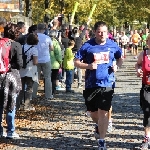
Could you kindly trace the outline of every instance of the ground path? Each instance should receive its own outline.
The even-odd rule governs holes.
[[[20,134],[20,139],[16,140],[12,140],[0,139],[0,149],[7,150],[24,150],[22,149],[31,150],[97,150],[97,143],[93,135],[93,124],[90,118],[85,116],[85,110],[84,101],[82,97],[82,89],[75,88],[76,84],[73,84],[76,94],[68,94],[62,93],[58,94],[56,100],[46,102],[39,99],[33,103],[36,109],[36,112],[23,112],[17,113],[16,126],[16,132]],[[116,87],[112,105],[113,105],[113,124],[115,129],[112,133],[108,134],[106,140],[110,150],[128,150],[133,148],[141,143],[143,132],[142,123],[142,119],[143,115],[139,105],[139,92],[141,85],[141,80],[136,77],[134,67],[135,61],[132,56],[128,55],[121,69],[116,73],[117,79]]]

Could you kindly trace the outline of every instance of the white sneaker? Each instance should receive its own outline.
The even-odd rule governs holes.
[[[113,129],[112,122],[110,122],[109,121],[108,126],[107,132],[110,133],[114,130]]]
[[[12,131],[8,132],[6,138],[10,139],[19,138],[19,135],[15,132],[10,132]]]
[[[0,133],[0,138],[8,136],[7,135],[7,133],[3,131],[3,132]]]
[[[65,88],[59,87],[60,86],[56,87],[56,90],[59,91],[65,91]]]

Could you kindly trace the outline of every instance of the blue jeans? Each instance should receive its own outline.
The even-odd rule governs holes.
[[[7,132],[11,132],[9,131],[14,132],[15,130],[15,118],[16,108],[13,109],[15,110],[10,111],[12,110],[6,111],[6,118],[7,128]],[[4,107],[0,106],[0,132],[3,132],[2,121],[3,112],[3,108]],[[16,97],[17,99],[17,94]]]
[[[65,70],[66,72],[66,90],[71,90],[71,87],[73,75],[73,70]]]

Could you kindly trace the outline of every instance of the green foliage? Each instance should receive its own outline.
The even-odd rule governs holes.
[[[143,22],[144,21],[149,22],[150,14],[150,0],[100,0],[75,0],[80,3],[79,4],[76,15],[77,15],[80,23],[84,23],[88,21],[88,16],[93,5],[97,4],[96,10],[95,10],[93,15],[91,24],[94,24],[95,21],[101,20],[106,21],[109,25],[114,26],[121,26],[126,22],[130,22],[128,23],[132,25],[134,20],[139,20],[139,22]],[[44,0],[32,0],[32,18],[34,23],[41,22],[43,22],[43,20],[45,13],[49,13],[51,20],[55,16],[57,16],[57,14],[62,13],[65,15],[65,20],[68,21],[67,18],[68,14],[72,12],[74,7],[75,1],[73,0],[50,0],[49,7],[50,8],[45,11],[44,6]]]

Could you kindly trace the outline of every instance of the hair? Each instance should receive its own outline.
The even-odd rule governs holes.
[[[76,27],[74,27],[72,31],[73,33],[74,34],[78,33],[78,28]]]
[[[106,23],[102,21],[99,21],[95,23],[94,28],[95,32],[100,26],[106,26],[107,28],[107,24]]]
[[[74,46],[75,45],[75,41],[73,40],[69,40],[68,45],[69,46]]]
[[[55,30],[50,30],[49,32],[49,36],[52,38],[56,38],[57,34],[57,31]]]
[[[20,22],[17,23],[18,30],[22,29],[24,27],[25,23],[20,21]]]
[[[32,32],[37,30],[37,25],[33,25],[28,28],[28,33],[34,33]]]
[[[37,45],[39,41],[38,38],[38,36],[36,34],[32,33],[30,33],[27,37],[27,44],[30,45]]]
[[[55,26],[58,25],[58,20],[54,19],[52,23],[54,27]]]
[[[2,17],[0,17],[0,25],[2,25],[6,23],[6,19]]]
[[[20,31],[18,29],[17,24],[14,24],[11,23],[7,24],[4,28],[4,37],[14,40],[17,39],[20,34]]]
[[[40,23],[37,25],[37,29],[40,30],[45,30],[46,26],[44,23]]]

